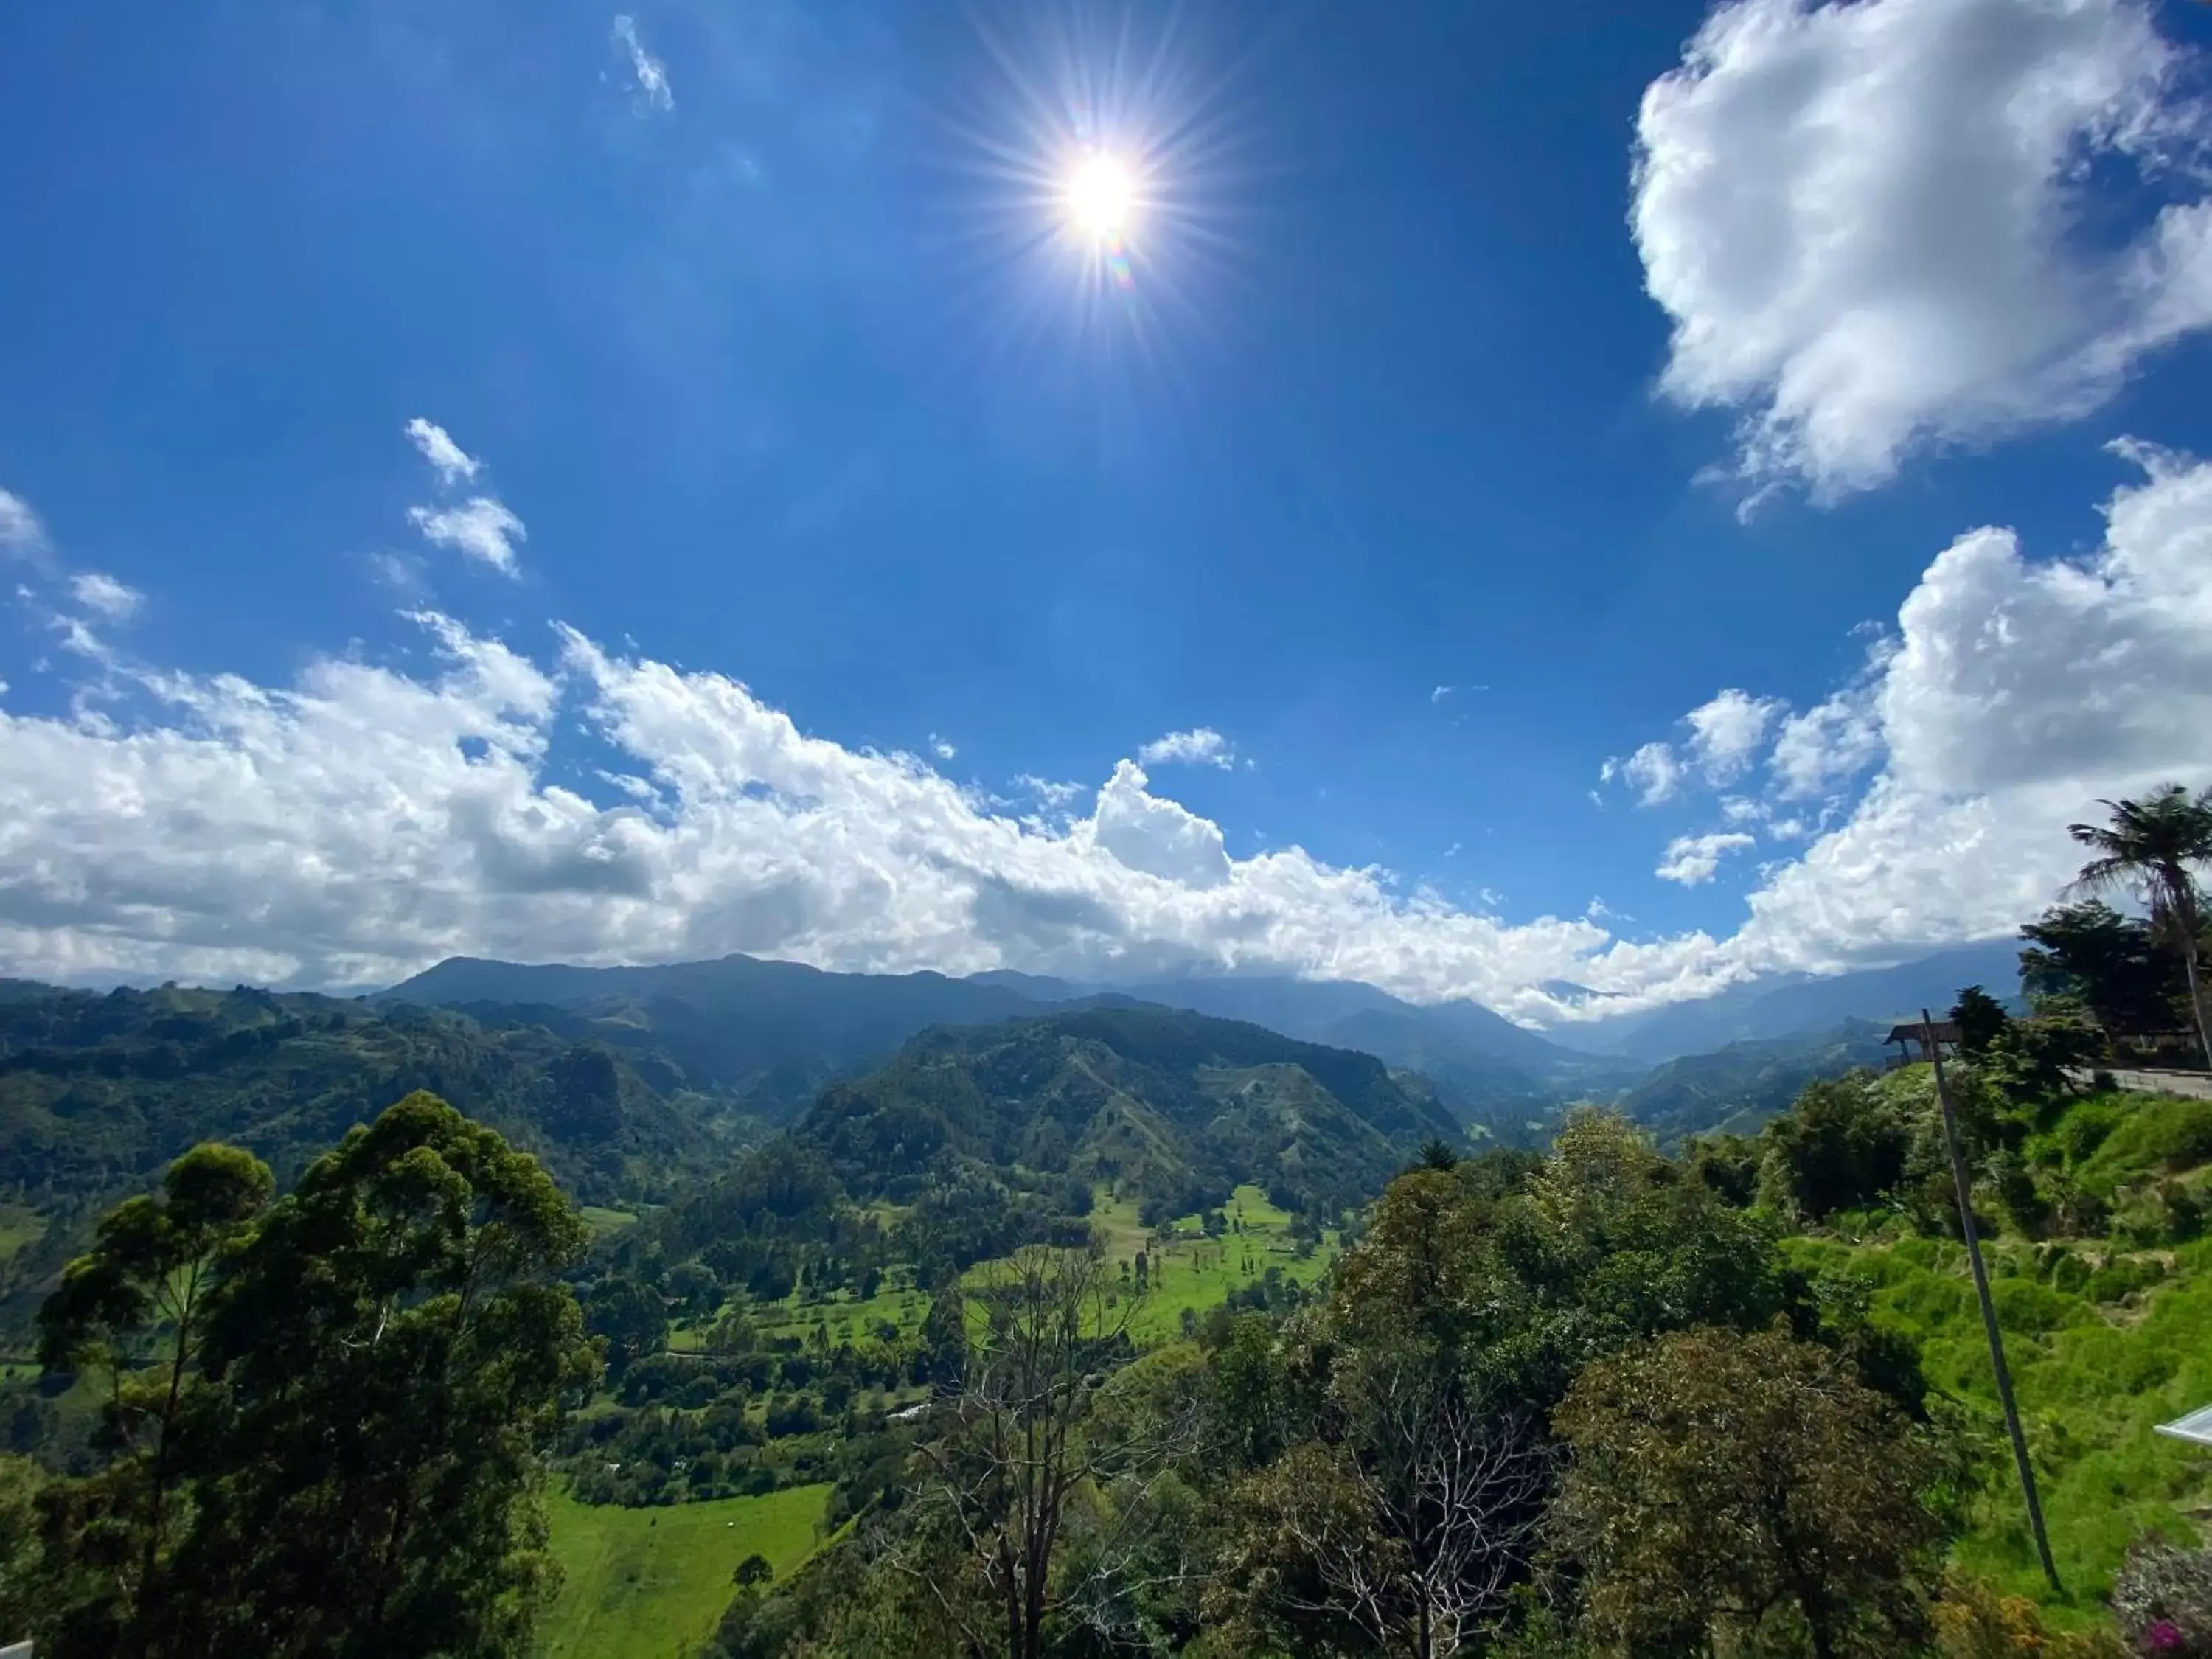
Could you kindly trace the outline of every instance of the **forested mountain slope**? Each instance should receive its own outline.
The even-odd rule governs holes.
[[[1370,1197],[1424,1140],[1455,1138],[1457,1126],[1420,1079],[1395,1074],[1372,1056],[1302,1042],[1247,1024],[1150,1007],[1085,1007],[991,1026],[934,1030],[914,1039],[888,1066],[854,1084],[829,1089],[794,1131],[856,1192],[908,1200],[930,1179],[970,1166],[1058,1174],[1149,1200],[1161,1213],[1179,1214],[1219,1202],[1231,1187],[1249,1181],[1281,1194],[1285,1207],[1337,1207]]]
[[[1767,1118],[1787,1109],[1808,1083],[1820,1078],[1839,1076],[1859,1066],[1881,1066],[1893,1053],[1883,1045],[1885,1028],[1863,1021],[1847,1021],[1830,1030],[1774,1038],[1735,1042],[1711,1053],[1683,1056],[1661,1064],[1620,1099],[1621,1109],[1668,1141],[1712,1130],[1750,1133]]]
[[[315,1153],[416,1089],[431,1091],[537,1155],[567,1190],[589,1204],[662,1196],[684,1177],[712,1174],[744,1136],[727,1104],[691,1093],[682,1070],[656,1054],[619,1054],[530,1024],[494,1029],[459,1013],[397,1005],[382,1008],[315,995],[169,988],[100,994],[15,983],[0,1000],[0,1196],[15,1217],[12,1252],[0,1261],[0,1288],[15,1291],[48,1276],[82,1240],[88,1216],[125,1194],[145,1189],[167,1163],[199,1140],[228,1140],[262,1156],[286,1182]]]

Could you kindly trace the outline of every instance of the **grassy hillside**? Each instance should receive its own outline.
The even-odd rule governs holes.
[[[830,1487],[812,1485],[755,1497],[646,1509],[583,1504],[557,1492],[549,1500],[550,1548],[562,1569],[562,1583],[540,1627],[542,1659],[691,1659],[734,1595],[732,1575],[738,1564],[756,1552],[767,1558],[779,1580],[787,1577],[812,1551]]]
[[[2060,1573],[2080,1605],[2100,1602],[2128,1544],[2149,1529],[2186,1538],[2212,1513],[2212,1453],[2154,1434],[2154,1425],[2212,1401],[2212,1242],[2200,1241],[2171,1249],[2057,1249],[2013,1239],[1991,1242],[1993,1287]],[[1792,1240],[1788,1248],[1800,1267],[1858,1278],[1871,1288],[1875,1321],[1917,1341],[1929,1382],[1965,1405],[1986,1456],[1985,1486],[1972,1504],[1971,1529],[1956,1548],[1960,1563],[2018,1595],[2046,1595],[2004,1448],[1990,1359],[1962,1246],[1917,1237],[1853,1246],[1832,1238]]]
[[[2057,1606],[2086,1619],[2100,1607],[2128,1544],[2152,1530],[2181,1541],[2200,1534],[2212,1518],[2212,1453],[2154,1434],[2154,1425],[2212,1401],[2212,1239],[2201,1236],[2212,1184],[2212,1103],[2117,1093],[2045,1103],[2033,1110],[2038,1126],[2013,1154],[1998,1153],[1984,1166],[2016,1173],[1976,1190],[1994,1297],[2040,1484],[2054,1553],[2070,1595]],[[1988,1350],[1963,1247],[1887,1207],[1841,1212],[1784,1246],[1800,1269],[1865,1293],[1874,1322],[1913,1342],[1928,1380],[1957,1413],[1984,1466],[1955,1559],[2012,1592],[2052,1601],[2043,1584],[2005,1448]],[[1893,1097],[1916,1079],[1898,1073],[1884,1085]]]

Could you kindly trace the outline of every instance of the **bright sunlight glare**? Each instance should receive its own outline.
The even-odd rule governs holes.
[[[1099,242],[1110,242],[1121,237],[1126,228],[1134,201],[1133,182],[1128,167],[1113,156],[1096,154],[1084,160],[1071,174],[1065,191],[1069,220],[1080,231]]]

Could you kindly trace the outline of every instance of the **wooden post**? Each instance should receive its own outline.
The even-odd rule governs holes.
[[[2048,1542],[2043,1514],[2015,1399],[1972,1208],[1971,1180],[1963,1153],[1934,1021],[1923,1008],[1923,1040],[1933,1067],[1948,1152],[1954,1173],[1962,1231],[1990,1348],[1996,1385],[2042,1571],[2055,1595],[2065,1594]]]

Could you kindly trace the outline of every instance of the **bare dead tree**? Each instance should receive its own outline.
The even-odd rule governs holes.
[[[1010,1659],[1039,1659],[1047,1616],[1057,1606],[1051,1572],[1073,1498],[1130,1467],[1130,1449],[1095,1445],[1082,1433],[1096,1386],[1127,1348],[1127,1334],[1138,1301],[1123,1294],[1102,1252],[1031,1246],[983,1270],[964,1291],[972,1338],[967,1375],[959,1394],[942,1409],[943,1432],[925,1449],[934,1475],[922,1496],[945,1513],[989,1593],[996,1631],[980,1629],[956,1597],[939,1590],[939,1599],[979,1653],[1003,1652]],[[908,1569],[926,1577],[928,1564],[917,1559]]]
[[[1274,1578],[1273,1599],[1291,1611],[1349,1623],[1378,1647],[1426,1659],[1448,1659],[1474,1645],[1502,1610],[1509,1588],[1531,1563],[1550,1478],[1550,1458],[1514,1419],[1486,1413],[1449,1382],[1415,1365],[1392,1367],[1366,1377],[1352,1440],[1330,1452],[1315,1445],[1303,1449],[1334,1466],[1277,1484],[1277,1524],[1308,1564],[1308,1571]]]

